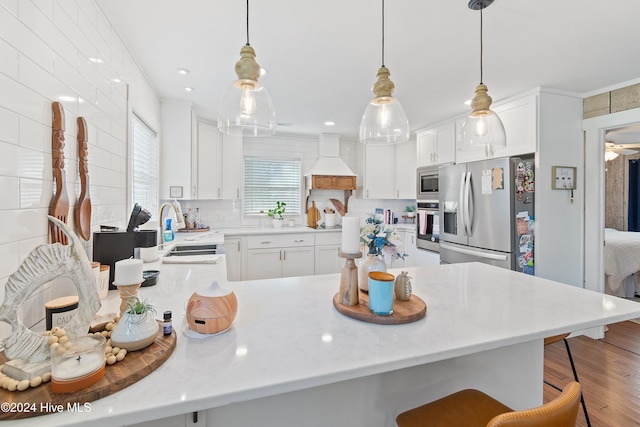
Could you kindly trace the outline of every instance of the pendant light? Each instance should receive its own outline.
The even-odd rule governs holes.
[[[390,73],[388,69],[384,64],[384,0],[382,0],[382,64],[377,73],[377,80],[372,89],[376,96],[367,106],[361,121],[359,132],[359,142],[367,144],[392,144],[405,142],[409,140],[410,133],[408,121],[404,110],[399,101],[392,96],[394,88],[393,82],[389,79]]]
[[[470,0],[468,6],[471,10],[480,10],[480,83],[475,90],[475,95],[471,102],[472,111],[463,123],[461,131],[462,135],[462,150],[467,151],[484,148],[487,159],[493,157],[494,153],[496,147],[506,146],[506,136],[503,124],[497,114],[490,109],[492,101],[491,97],[487,93],[487,87],[483,82],[483,68],[482,64],[483,46],[483,9],[493,3],[493,0]]]
[[[248,136],[267,136],[275,133],[276,125],[275,113],[271,99],[266,88],[257,81],[260,75],[260,67],[255,60],[255,52],[249,42],[249,0],[247,0],[246,9],[247,14],[246,19],[246,45],[241,48],[240,53],[241,58],[235,65],[235,71],[238,78],[227,90],[221,101],[218,117],[218,129],[225,134]]]

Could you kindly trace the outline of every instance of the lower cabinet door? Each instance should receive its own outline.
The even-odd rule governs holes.
[[[325,274],[340,273],[343,259],[338,256],[338,251],[341,245],[324,245],[315,247],[315,274]]]
[[[263,249],[247,250],[247,280],[273,278],[282,277],[282,249],[278,248],[273,249]]]
[[[282,277],[289,277],[314,275],[314,249],[313,245],[308,247],[291,247],[282,249]]]

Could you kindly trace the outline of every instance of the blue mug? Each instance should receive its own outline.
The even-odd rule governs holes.
[[[369,273],[368,285],[369,287],[369,307],[371,312],[378,315],[389,315],[393,314],[394,290],[394,282],[395,278],[392,274],[385,272],[375,271]]]

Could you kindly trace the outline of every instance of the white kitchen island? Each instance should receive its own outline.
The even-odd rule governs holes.
[[[393,426],[397,413],[465,387],[477,387],[517,409],[542,403],[543,337],[640,317],[638,303],[478,263],[408,268],[414,290],[427,304],[427,317],[414,323],[391,326],[366,323],[342,315],[333,307],[332,298],[339,286],[339,275],[329,275],[226,283],[223,268],[199,265],[162,265],[159,285],[139,291],[161,310],[173,310],[178,339],[174,353],[159,369],[126,389],[91,403],[91,412],[54,414],[17,421],[16,426],[66,425],[117,426],[155,420],[198,411],[209,426]],[[192,292],[214,278],[237,294],[239,309],[235,323],[227,333],[201,340],[186,337],[181,331],[185,303]],[[112,290],[106,305],[117,303],[117,294]]]

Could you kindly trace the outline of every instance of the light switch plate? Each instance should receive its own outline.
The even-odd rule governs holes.
[[[576,167],[556,166],[552,166],[552,189],[565,190],[572,190],[576,188]]]

